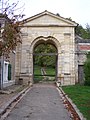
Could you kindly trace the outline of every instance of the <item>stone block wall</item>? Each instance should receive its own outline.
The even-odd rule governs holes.
[[[51,43],[50,42],[56,46],[58,53],[57,51],[58,56],[57,65],[57,81],[60,81],[62,85],[70,85],[75,84],[75,36],[74,32],[75,24],[74,26],[72,22],[72,24],[67,21],[61,20],[55,16],[51,15],[49,16],[47,15],[46,17],[42,16],[32,20],[27,22],[27,21],[21,26],[22,38],[22,42],[21,46],[17,46],[16,57],[16,76],[19,76],[23,78],[25,82],[26,81],[30,81],[33,82],[33,52],[35,45],[40,43],[42,41],[47,43]],[[28,76],[30,75],[32,79],[32,81]],[[62,82],[61,79],[61,78],[63,78]],[[26,76],[28,77],[23,77]],[[51,20],[51,24],[50,22]]]

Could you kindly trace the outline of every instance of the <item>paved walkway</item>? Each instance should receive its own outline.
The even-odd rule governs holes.
[[[11,86],[4,88],[2,89],[4,90],[0,90],[0,108],[4,107],[2,106],[6,104],[7,104],[8,100],[9,101],[15,96],[22,90],[26,87],[25,86],[19,85],[11,85]]]
[[[4,120],[71,120],[67,111],[62,103],[62,101],[58,91],[55,86],[49,85],[34,85],[34,86],[22,99],[12,111],[9,116]]]

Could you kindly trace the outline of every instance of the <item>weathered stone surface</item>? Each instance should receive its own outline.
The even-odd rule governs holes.
[[[26,78],[28,81],[33,81],[33,51],[34,47],[37,43],[41,41],[46,42],[51,41],[56,47],[58,52],[57,69],[57,79],[60,80],[60,75],[63,76],[64,79],[62,84],[64,85],[71,84],[75,84],[75,64],[74,60],[75,56],[75,46],[74,41],[75,37],[74,33],[74,29],[77,24],[71,21],[69,21],[61,17],[59,17],[51,13],[45,11],[45,12],[42,13],[33,17],[26,19],[26,21],[22,23],[21,23],[22,41],[22,45],[17,46],[16,57],[16,77],[17,75],[17,74],[24,79],[25,82]],[[30,79],[28,76],[28,75],[32,76]],[[18,49],[20,49],[19,53],[18,50]],[[22,77],[25,75],[26,77]],[[32,80],[31,79],[32,77]]]

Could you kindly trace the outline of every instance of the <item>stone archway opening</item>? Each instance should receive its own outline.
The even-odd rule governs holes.
[[[38,40],[34,46],[33,51],[33,79],[34,83],[43,82],[49,82],[51,83],[56,81],[57,79],[57,70],[58,66],[57,68],[58,53],[57,47],[56,47],[54,42],[52,41],[54,40],[49,39],[45,41],[44,39],[40,39],[39,42]]]

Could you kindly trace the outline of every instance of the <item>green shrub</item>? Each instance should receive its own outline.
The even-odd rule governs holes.
[[[84,64],[84,69],[85,81],[85,85],[89,85],[90,87],[90,59],[89,55],[90,57],[90,52],[87,56],[87,59],[85,63]]]

